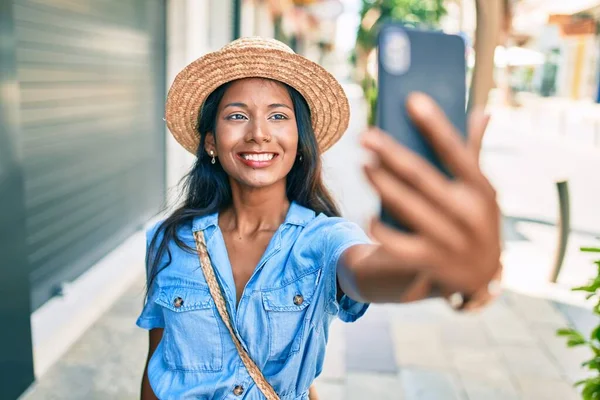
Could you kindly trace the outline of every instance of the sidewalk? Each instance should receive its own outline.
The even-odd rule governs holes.
[[[373,305],[365,317],[353,325],[336,321],[332,326],[324,371],[316,383],[323,400],[363,400],[367,398],[382,400],[510,400],[514,399],[533,400],[576,400],[577,396],[570,383],[583,377],[578,364],[588,356],[584,349],[566,349],[562,340],[554,335],[555,329],[566,326],[567,320],[552,302],[506,291],[501,299],[480,314],[462,315],[451,311],[442,301],[434,300],[408,305]],[[147,333],[133,324],[141,305],[143,286],[135,286],[78,341],[65,357],[46,374],[23,400],[115,399],[120,400],[139,398],[138,390],[147,349]]]
[[[570,384],[584,376],[579,365],[588,355],[585,349],[567,349],[563,340],[555,336],[556,329],[571,323],[588,332],[597,321],[578,298],[567,290],[568,283],[583,280],[593,272],[592,266],[580,257],[576,249],[570,248],[559,285],[548,285],[544,276],[554,250],[553,203],[549,198],[544,209],[538,198],[530,199],[540,190],[552,198],[553,177],[543,174],[546,166],[541,164],[532,169],[530,151],[543,149],[535,139],[521,140],[510,128],[510,120],[503,123],[500,117],[494,119],[484,148],[484,166],[500,193],[504,211],[509,217],[505,224],[507,246],[504,255],[508,289],[498,301],[481,313],[465,315],[452,312],[442,301],[433,300],[406,305],[373,305],[364,318],[352,325],[336,321],[332,327],[324,370],[317,383],[322,400],[389,399],[400,400],[511,400],[578,399],[577,394]],[[142,305],[143,278],[140,270],[140,283],[131,288],[74,346],[22,399],[137,399],[147,348],[147,333],[133,325]],[[362,224],[377,211],[377,198],[368,188],[360,170],[362,153],[357,145],[365,110],[356,87],[348,86],[353,116],[348,133],[325,157],[325,171],[328,183],[341,203],[345,216]],[[593,236],[583,233],[571,240],[573,245],[591,240]],[[574,185],[574,194],[585,196],[589,194],[584,186]],[[587,218],[581,218],[581,231],[586,229]],[[589,202],[590,218],[598,217]],[[574,154],[569,159],[581,161],[582,156]],[[531,221],[522,220],[536,210]]]
[[[577,394],[569,383],[582,377],[578,363],[587,356],[584,350],[566,350],[563,341],[555,336],[555,329],[566,324],[564,316],[547,301],[507,292],[500,300],[478,315],[463,315],[452,312],[443,302],[435,300],[400,306],[377,306],[372,308],[362,320],[353,325],[336,324],[332,332],[325,371],[318,381],[319,390],[324,399],[351,399],[460,400],[559,399],[564,400],[577,399]]]
[[[527,264],[527,268],[506,269],[505,283],[510,287],[522,290],[562,291],[564,295],[573,298],[568,288],[581,285],[596,273],[591,257],[579,251],[579,247],[600,245],[600,210],[598,203],[600,184],[597,174],[600,169],[600,148],[583,143],[576,139],[578,125],[572,125],[572,134],[557,136],[552,131],[541,129],[547,122],[540,118],[536,119],[537,129],[531,129],[527,122],[537,116],[536,110],[520,109],[494,108],[490,125],[484,143],[482,155],[482,165],[490,180],[497,188],[499,201],[505,218],[505,232],[507,243],[505,258],[507,267]],[[556,225],[559,213],[556,181],[567,180],[569,188],[572,230],[565,259],[557,285],[549,289],[545,283],[549,276],[558,241]]]

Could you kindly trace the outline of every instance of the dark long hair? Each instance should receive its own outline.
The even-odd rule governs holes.
[[[184,199],[182,205],[160,224],[150,242],[146,256],[146,264],[148,268],[148,291],[157,274],[171,263],[171,253],[168,245],[172,240],[182,249],[191,252],[196,251],[181,240],[176,233],[180,226],[190,222],[195,218],[223,210],[232,204],[232,194],[228,175],[219,163],[213,164],[204,147],[207,133],[215,131],[218,106],[230,83],[225,83],[212,92],[205,101],[199,114],[198,129],[200,136],[200,142],[196,152],[197,159],[190,171],[182,180],[183,188],[182,195]],[[316,212],[331,216],[339,216],[340,212],[323,182],[322,175],[322,164],[315,135],[311,123],[310,109],[302,95],[292,87],[285,85],[292,100],[298,131],[298,154],[302,156],[302,160],[297,159],[286,178],[286,193],[289,201],[293,201]],[[160,265],[166,251],[167,259],[163,266]],[[160,244],[156,243],[162,232],[163,236]]]

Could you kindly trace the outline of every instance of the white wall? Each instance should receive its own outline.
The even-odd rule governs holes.
[[[590,35],[585,38],[585,52],[582,71],[582,75],[580,85],[580,97],[584,99],[595,100],[598,87],[598,73],[599,49],[600,43],[595,35]]]
[[[272,21],[271,15],[266,2],[263,2],[258,5],[256,9],[255,22],[256,26],[254,35],[258,36],[267,37],[274,37],[274,25]]]
[[[172,0],[167,3],[167,79],[166,84],[168,89],[178,72],[194,59],[194,55],[200,55],[207,50],[207,36],[202,34],[202,28],[206,28],[207,10],[207,3],[203,1]],[[177,185],[183,175],[187,172],[193,161],[193,156],[183,149],[173,138],[167,129],[166,136],[166,173],[167,201],[169,206],[173,206],[179,197]],[[194,41],[189,40],[189,36],[195,36],[199,39]]]
[[[209,52],[217,50],[230,41],[232,37],[232,2],[220,0],[169,0],[168,5],[167,42],[167,87],[169,88],[178,72],[192,61]],[[175,205],[180,193],[177,186],[180,180],[189,170],[194,160],[194,156],[181,147],[167,130],[166,140],[167,158],[167,192],[168,204],[171,206]]]
[[[262,2],[253,0],[246,0],[242,2],[241,35],[243,37],[253,36],[272,37],[274,36],[274,27],[268,5],[268,3],[263,1]]]
[[[257,15],[257,10],[254,2],[250,0],[242,1],[242,3],[241,31],[240,32],[242,37],[255,36],[255,18]]]
[[[583,60],[580,72],[579,85],[577,89],[577,99],[595,100],[597,91],[598,74],[599,44],[598,39],[592,35],[588,35],[584,37],[567,37],[563,39],[561,49],[561,55],[559,67],[559,72],[557,80],[557,95],[564,97],[572,97],[577,65],[578,47],[580,43],[583,47]]]

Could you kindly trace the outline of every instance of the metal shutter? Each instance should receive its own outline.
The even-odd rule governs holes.
[[[23,147],[28,261],[31,267],[32,308],[36,309],[59,290],[61,283],[73,280],[125,239],[162,205],[164,197],[165,165],[163,108],[165,93],[165,0],[15,0],[14,9],[18,78],[20,82],[20,122]]]

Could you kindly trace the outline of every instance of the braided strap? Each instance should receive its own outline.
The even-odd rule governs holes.
[[[200,261],[201,267],[208,285],[210,293],[216,305],[217,309],[231,336],[241,359],[253,380],[265,397],[269,400],[279,400],[279,397],[273,388],[267,381],[258,367],[244,349],[234,331],[222,292],[215,275],[214,268],[209,257],[204,237],[204,233],[201,230],[194,233],[197,251]]]

